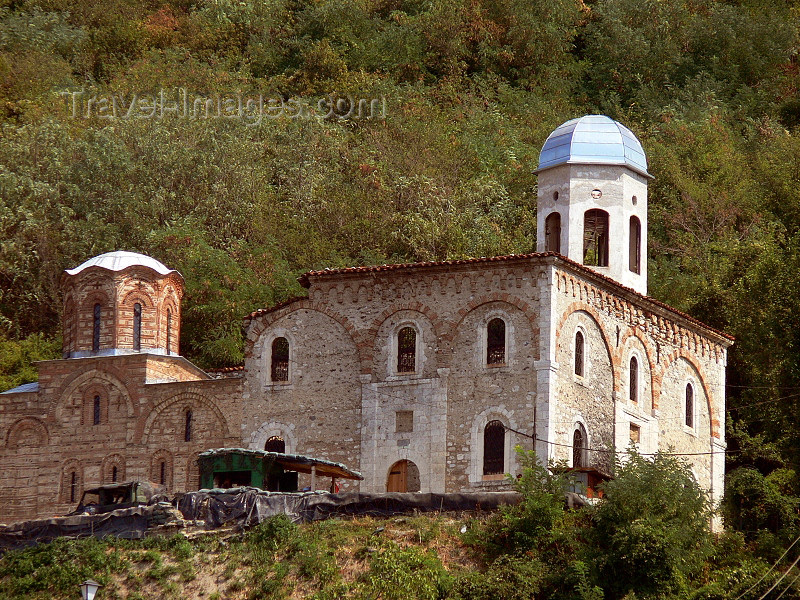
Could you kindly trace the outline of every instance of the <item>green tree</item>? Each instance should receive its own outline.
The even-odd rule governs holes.
[[[594,512],[594,528],[591,534],[595,551],[596,579],[611,598],[621,598],[632,591],[638,598],[672,598],[685,592],[691,578],[699,572],[712,549],[710,526],[712,513],[709,501],[695,480],[686,462],[664,453],[648,458],[630,451],[625,462],[617,460],[614,479],[604,484],[604,498]]]

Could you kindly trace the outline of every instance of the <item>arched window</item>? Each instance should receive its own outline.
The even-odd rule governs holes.
[[[141,350],[141,334],[142,306],[138,302],[134,304],[133,317],[133,349],[137,351]]]
[[[93,425],[99,425],[101,422],[101,399],[99,395],[95,395],[93,401]]]
[[[187,442],[191,441],[192,437],[192,423],[193,415],[191,410],[187,410],[185,414],[185,423],[184,440]]]
[[[98,352],[100,348],[101,319],[101,306],[99,303],[95,303],[93,311],[93,327],[92,352]]]
[[[166,485],[166,461],[162,460],[159,465],[159,483],[162,485]]]
[[[640,273],[641,267],[641,224],[639,219],[635,216],[630,216],[629,247],[629,270],[635,273]]]
[[[414,328],[410,327],[403,327],[398,334],[398,340],[397,371],[400,373],[408,373],[416,371],[416,332]]]
[[[691,383],[687,383],[686,387],[685,398],[685,426],[692,428],[694,425],[694,397],[693,388]]]
[[[112,483],[118,482],[117,481],[118,474],[118,470],[117,466],[113,466],[112,469]]]
[[[169,355],[171,352],[171,335],[172,315],[171,310],[167,308],[166,319],[166,353]]]
[[[284,439],[278,436],[272,436],[266,441],[264,451],[270,452],[285,453],[285,443]]]
[[[545,224],[545,251],[560,253],[561,251],[560,245],[561,229],[561,215],[557,212],[553,212],[546,217]]]
[[[72,471],[70,475],[70,492],[69,496],[70,498],[70,502],[73,503],[76,501],[77,494],[78,480],[76,471]]]
[[[271,380],[274,382],[286,382],[289,378],[289,341],[284,337],[277,337],[272,344],[271,369]]]
[[[506,336],[506,329],[505,322],[499,318],[492,318],[487,325],[487,364],[493,365],[504,364],[506,360],[505,352]]]
[[[575,337],[575,356],[574,371],[577,376],[584,376],[584,337],[582,332],[578,331]]]
[[[629,395],[630,401],[635,403],[638,402],[638,362],[635,356],[630,359],[629,376],[629,388],[630,386]]]
[[[581,424],[577,424],[573,434],[573,447],[572,464],[573,468],[579,468],[588,466],[586,463],[586,454],[587,438],[585,430]]]
[[[492,420],[486,426],[484,430],[483,474],[488,475],[503,474],[504,470],[505,446],[505,426],[498,420]]]
[[[608,266],[609,254],[609,216],[607,212],[599,209],[592,209],[585,212],[584,217],[584,239],[583,264],[591,266],[595,266],[604,267]]]

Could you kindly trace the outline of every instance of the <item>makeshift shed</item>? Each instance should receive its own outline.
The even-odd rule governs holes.
[[[301,455],[237,448],[222,448],[207,450],[199,454],[198,461],[201,489],[224,489],[249,486],[269,491],[291,492],[298,491],[298,473],[311,474],[311,491],[316,490],[318,477],[331,478],[329,489],[334,490],[336,479],[363,480],[361,474],[348,468],[343,464]]]

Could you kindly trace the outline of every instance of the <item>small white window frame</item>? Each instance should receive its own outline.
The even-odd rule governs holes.
[[[588,376],[590,372],[591,366],[589,347],[589,338],[586,329],[582,324],[577,324],[571,334],[570,347],[570,359],[569,363],[573,381],[586,386],[588,380]],[[583,337],[583,375],[578,375],[575,371],[576,349],[577,334],[580,332]]]
[[[642,407],[643,386],[642,384],[643,378],[643,361],[640,353],[636,350],[632,350],[627,357],[626,397],[626,401],[631,405],[635,407]],[[637,364],[636,401],[631,400],[631,372],[630,367],[632,359],[635,359]]]
[[[574,434],[577,428],[581,427],[586,437],[585,443],[585,447],[582,454],[582,462],[587,466],[591,464],[591,437],[588,428],[584,419],[580,414],[574,418],[573,426],[569,430],[569,449],[568,464],[570,468],[575,468],[574,461]]]
[[[508,370],[513,359],[512,353],[513,345],[511,342],[514,334],[514,327],[511,318],[505,311],[494,309],[486,313],[482,320],[479,338],[480,345],[478,353],[478,357],[479,365],[486,371],[503,371]],[[505,363],[490,364],[487,362],[488,344],[488,328],[489,322],[496,318],[502,320],[505,325]]]
[[[699,415],[698,406],[699,397],[698,390],[700,389],[698,384],[694,377],[688,377],[685,381],[681,388],[681,422],[683,430],[690,435],[697,436],[698,426],[698,419]],[[691,386],[692,390],[692,426],[686,425],[686,392],[687,386]]]
[[[418,323],[412,320],[403,320],[392,329],[389,360],[390,368],[390,375],[394,378],[410,378],[419,377],[423,370],[423,364],[424,358],[422,350],[422,329]],[[415,367],[414,371],[408,371],[400,372],[398,362],[399,335],[400,331],[407,327],[411,327],[416,332],[415,341]]]
[[[295,374],[294,364],[295,360],[296,344],[295,340],[291,333],[284,328],[275,328],[268,335],[262,338],[264,343],[263,350],[264,361],[263,362],[264,383],[265,387],[274,389],[291,388],[294,382]],[[272,352],[273,344],[276,339],[281,337],[286,338],[289,344],[289,356],[288,375],[286,381],[272,381]]]

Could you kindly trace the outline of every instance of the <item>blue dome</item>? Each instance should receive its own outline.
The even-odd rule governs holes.
[[[554,130],[545,141],[540,154],[537,172],[562,164],[596,164],[623,165],[647,177],[652,177],[647,171],[647,159],[641,144],[633,133],[623,125],[604,115],[587,115],[566,122]]]

